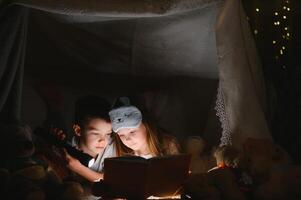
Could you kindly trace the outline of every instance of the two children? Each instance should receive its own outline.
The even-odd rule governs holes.
[[[162,155],[179,153],[179,146],[175,138],[167,134],[161,134],[159,128],[146,117],[142,118],[142,113],[137,107],[128,105],[123,105],[110,111],[111,108],[109,103],[105,100],[96,96],[87,96],[77,100],[75,107],[75,121],[73,128],[75,135],[72,139],[72,145],[87,154],[93,157],[96,161],[92,165],[87,167],[82,164],[75,158],[70,155],[66,152],[66,159],[68,164],[67,167],[77,174],[92,182],[99,180],[103,178],[103,171],[104,159],[110,157],[120,156],[128,154],[149,158]],[[61,131],[56,133],[61,136]],[[117,133],[115,136],[113,132]]]

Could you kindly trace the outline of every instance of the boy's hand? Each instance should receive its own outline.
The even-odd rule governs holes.
[[[77,159],[73,157],[69,154],[68,153],[66,150],[67,149],[64,149],[66,161],[67,163],[67,167],[71,170],[77,173],[81,170],[83,166],[78,159]]]

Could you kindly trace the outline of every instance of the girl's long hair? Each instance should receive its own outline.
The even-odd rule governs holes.
[[[143,122],[142,122],[146,129],[147,139],[147,144],[149,148],[150,152],[153,156],[158,156],[162,155],[161,142],[160,144],[159,138],[159,134],[158,127],[154,125],[155,124],[149,121],[143,120]]]
[[[143,119],[142,123],[145,127],[147,136],[147,144],[149,148],[150,152],[152,156],[158,156],[162,155],[161,145],[159,139],[159,134],[157,126],[155,126],[155,124],[149,120],[147,120]],[[116,146],[117,156],[123,156],[128,154],[132,154],[134,153],[133,150],[125,146],[122,142],[118,135],[119,134],[114,134],[114,136],[113,136],[116,143]]]
[[[112,136],[115,142],[116,148],[116,153],[117,157],[124,156],[131,154],[134,154],[133,150],[124,145],[119,137],[117,133],[113,133],[114,135]]]

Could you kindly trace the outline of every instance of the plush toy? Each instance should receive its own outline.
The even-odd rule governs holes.
[[[85,194],[84,195],[84,190],[81,184],[77,182],[71,181],[65,181],[60,189],[61,192],[60,199],[65,200],[79,200],[83,199]]]
[[[4,168],[0,168],[0,196],[4,196],[5,192],[6,192],[8,183],[10,178],[10,174],[8,170]]]
[[[35,147],[32,140],[32,131],[27,125],[21,124],[12,124],[4,127],[1,132],[3,136],[1,142],[1,160],[6,162],[2,165],[3,169],[1,175],[1,179],[5,179],[6,183],[5,191],[3,191],[3,196],[7,196],[7,199],[57,199],[72,199],[70,193],[75,194],[77,199],[82,193],[82,188],[79,186],[74,187],[76,183],[67,185],[67,187],[57,175],[49,168],[47,164],[42,164],[36,161],[32,156],[35,150]]]
[[[286,166],[290,165],[291,161],[289,155],[278,145],[268,139],[263,139],[247,138],[243,145],[244,154],[248,161],[247,165],[255,180],[260,183],[268,179],[268,175],[271,167],[273,166]]]
[[[203,173],[199,173],[197,174],[193,174],[189,177],[184,186],[184,194],[192,199],[212,200],[218,200],[222,199],[221,194],[217,187],[209,180],[208,175],[209,174]]]
[[[189,154],[191,154],[191,160],[190,169],[191,173],[195,174],[198,173],[204,173],[206,172],[214,166],[215,166],[215,162],[212,156],[208,155],[205,154],[204,151],[206,144],[204,140],[201,137],[197,136],[190,136],[186,141],[185,148],[185,152]]]
[[[247,187],[249,183],[245,178],[240,168],[241,153],[237,150],[230,146],[223,146],[217,148],[214,155],[216,158],[217,166],[213,168],[206,173],[192,175],[185,185],[186,192],[187,192],[195,199],[235,199],[239,199],[243,200],[248,198],[248,194],[246,193],[249,188]]]
[[[248,166],[249,170],[253,176],[258,186],[254,193],[254,198],[259,199],[301,199],[301,192],[300,188],[301,184],[301,167],[299,166],[292,165],[289,157],[285,151],[281,147],[269,140],[265,139],[260,139],[248,138],[244,144],[244,150],[246,155],[248,159]]]

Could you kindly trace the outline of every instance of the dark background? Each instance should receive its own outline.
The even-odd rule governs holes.
[[[262,62],[267,88],[268,96],[269,114],[271,117],[269,123],[272,134],[275,140],[287,150],[293,157],[296,162],[300,163],[300,157],[298,148],[300,148],[301,132],[301,87],[300,48],[301,44],[300,35],[300,24],[301,16],[300,12],[301,2],[296,0],[252,0],[243,0],[244,5],[254,36],[259,54]]]

